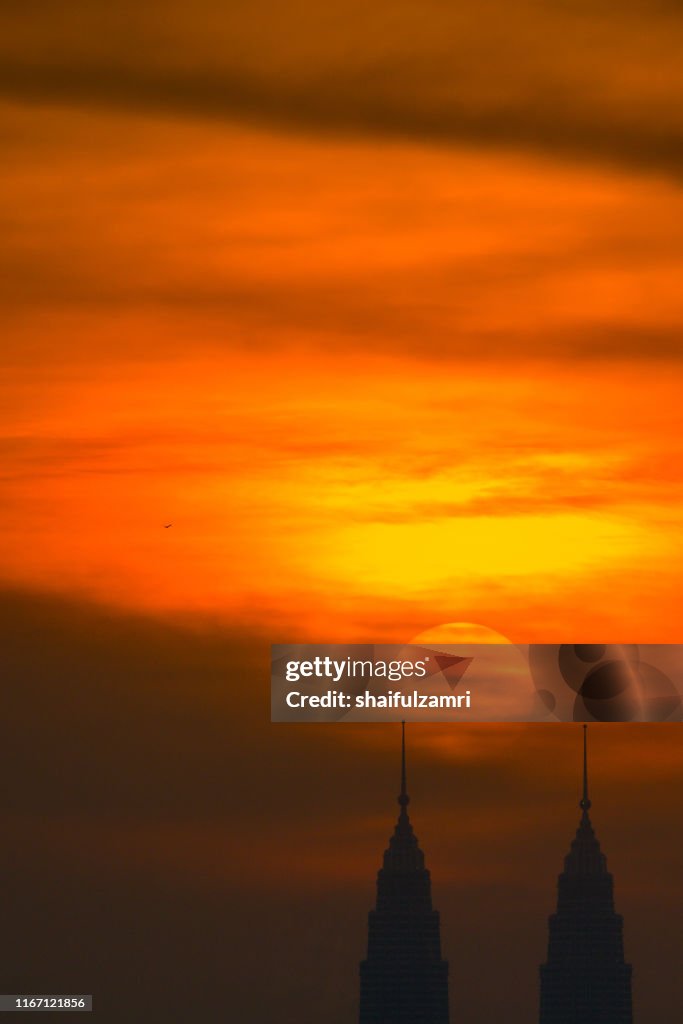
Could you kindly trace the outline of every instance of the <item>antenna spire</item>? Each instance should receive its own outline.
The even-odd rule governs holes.
[[[406,756],[405,733],[405,721],[402,721],[402,749],[401,772],[401,791],[398,800],[401,807],[405,810],[409,802],[409,798],[407,793],[406,770]]]
[[[588,771],[587,748],[587,724],[583,724],[583,794],[580,803],[580,807],[586,816],[591,806],[591,800],[589,799],[588,784]]]

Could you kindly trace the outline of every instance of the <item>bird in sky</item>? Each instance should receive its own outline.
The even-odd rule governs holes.
[[[173,524],[171,523],[167,524],[164,524],[164,529],[166,529],[170,528]]]

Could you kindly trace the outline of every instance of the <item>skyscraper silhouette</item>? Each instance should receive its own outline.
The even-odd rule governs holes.
[[[613,898],[613,880],[593,829],[589,814],[591,803],[588,792],[587,735],[584,725],[583,772],[583,795],[579,805],[583,813],[558,882],[557,911],[550,918],[547,962],[540,967],[540,1024],[632,1024],[631,967],[624,959],[621,916],[615,913]]]
[[[403,722],[401,789],[398,799],[400,811],[394,833],[384,854],[383,867],[378,871],[376,908],[369,913],[367,958],[360,963],[360,1024],[448,1024],[448,963],[441,959],[439,913],[432,908],[430,874],[424,864],[424,854],[420,849],[407,813],[408,799],[406,781],[405,726]]]

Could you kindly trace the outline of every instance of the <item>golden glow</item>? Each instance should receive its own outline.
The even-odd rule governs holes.
[[[43,110],[8,109],[13,158],[2,170],[4,192],[13,201],[7,240],[21,257],[7,300],[6,374],[0,415],[5,433],[2,576],[24,585],[81,592],[118,604],[267,621],[276,634],[346,640],[371,636],[403,641],[430,623],[458,618],[485,623],[516,639],[554,639],[568,628],[664,640],[675,634],[674,601],[680,569],[680,381],[672,345],[683,325],[675,228],[683,215],[683,192],[672,183],[508,153],[375,142],[331,142],[216,126],[61,112],[59,136],[46,129]],[[90,182],[81,196],[72,190],[77,179]],[[42,141],[27,145],[27,126]]]
[[[472,623],[444,623],[423,631],[410,640],[410,644],[452,644],[465,643],[470,644],[489,643],[494,644],[511,643],[506,637],[492,629]]]

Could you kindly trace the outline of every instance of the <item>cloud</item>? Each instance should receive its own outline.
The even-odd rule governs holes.
[[[420,5],[383,1],[370,7],[350,0],[337,0],[320,11],[302,3],[282,5],[271,0],[249,5],[218,5],[207,0],[191,9],[180,3],[140,8],[127,3],[105,11],[75,0],[52,13],[42,8],[40,18],[31,16],[31,5],[5,7],[0,87],[6,96],[224,118],[330,133],[383,135],[443,142],[511,146],[599,160],[680,176],[683,160],[680,114],[683,86],[678,59],[683,31],[680,9],[676,4],[516,5],[514,12],[499,0],[455,6],[434,0]]]
[[[258,1024],[278,1014],[313,1024],[322,1017],[340,1024],[351,1014],[375,874],[397,813],[398,733],[392,726],[271,726],[268,721],[266,636],[216,625],[209,620],[175,621],[139,616],[34,592],[5,590],[0,594],[4,735],[0,759],[4,779],[5,834],[0,860],[5,886],[2,917],[12,938],[4,953],[5,975],[19,992],[62,987],[95,992],[102,1021],[143,1023],[214,1018],[217,1005]],[[433,875],[435,903],[442,914],[444,945],[452,963],[454,999],[479,1024],[507,1006],[509,1021],[520,1024],[531,1014],[555,878],[578,820],[579,733],[573,726],[451,728],[434,725],[411,728],[409,739],[410,812]],[[625,914],[627,951],[638,967],[642,1013],[676,1009],[678,944],[667,932],[681,905],[677,803],[683,772],[677,726],[595,727],[592,748],[594,820],[617,879],[617,908]],[[491,961],[500,964],[498,986],[486,986]]]
[[[272,353],[277,350],[403,353],[440,361],[522,360],[526,358],[678,360],[683,313],[679,288],[677,224],[683,215],[683,193],[675,185],[545,161],[397,144],[302,139],[228,127],[220,132],[206,126],[59,111],[7,108],[7,160],[0,173],[6,205],[0,291],[8,323],[5,358],[17,364],[59,351],[64,365],[80,353],[116,361],[129,352],[144,360],[154,352],[166,358],[192,350]],[[87,181],[88,188],[74,191],[75,181]]]

